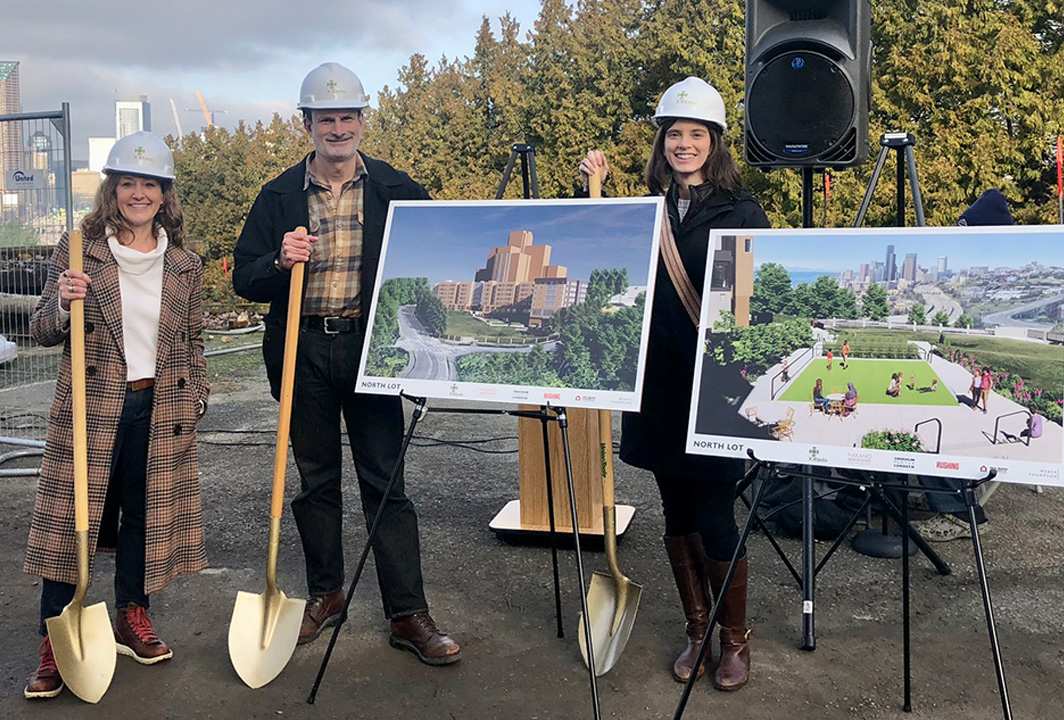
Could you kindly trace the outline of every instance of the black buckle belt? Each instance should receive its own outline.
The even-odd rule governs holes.
[[[328,334],[335,334],[355,332],[361,330],[361,319],[356,317],[337,317],[333,316],[327,317],[313,315],[303,317],[301,321],[301,329],[314,330]]]

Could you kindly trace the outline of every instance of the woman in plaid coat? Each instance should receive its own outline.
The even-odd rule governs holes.
[[[146,665],[172,658],[172,651],[159,639],[146,615],[150,595],[167,586],[177,575],[197,572],[205,567],[195,429],[209,393],[201,332],[202,265],[198,257],[184,248],[183,220],[173,185],[173,156],[165,144],[151,133],[139,132],[120,139],[111,150],[93,210],[84,220],[84,273],[70,270],[66,236],[54,251],[46,287],[31,321],[31,334],[42,345],[66,344],[50,415],[48,437],[31,525],[25,572],[42,577],[40,663],[24,691],[27,698],[55,697],[63,689],[43,620],[60,614],[73,597],[77,575],[74,520],[70,330],[70,301],[84,299],[88,470],[91,558],[96,548],[115,550],[116,640],[118,652]]]

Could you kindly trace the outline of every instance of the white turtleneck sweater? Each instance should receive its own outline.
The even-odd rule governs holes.
[[[128,381],[155,377],[164,261],[163,257],[168,245],[168,240],[164,230],[160,229],[155,250],[143,252],[121,245],[112,234],[107,237],[108,244],[118,265],[122,310],[123,337]]]

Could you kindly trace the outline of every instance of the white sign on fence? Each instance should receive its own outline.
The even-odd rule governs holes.
[[[48,188],[48,175],[47,171],[40,169],[18,169],[9,171],[5,174],[6,188],[8,191],[17,190],[44,189]]]

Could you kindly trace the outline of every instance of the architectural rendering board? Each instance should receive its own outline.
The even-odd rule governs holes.
[[[360,392],[471,400],[635,411],[639,407],[663,203],[661,198],[630,199],[487,201],[407,201],[391,203],[357,387]]]
[[[1061,419],[1064,379],[1064,226],[1022,226],[837,230],[714,230],[702,298],[700,347],[695,348],[696,370],[687,442],[689,453],[744,457],[750,448],[757,457],[772,461],[976,479],[994,468],[1000,481],[1063,486],[1064,438]]]

